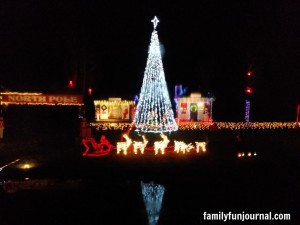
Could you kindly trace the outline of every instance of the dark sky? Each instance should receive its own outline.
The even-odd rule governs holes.
[[[131,99],[140,92],[147,58],[147,52],[153,27],[151,20],[156,15],[160,21],[157,28],[160,41],[164,49],[163,64],[171,99],[174,95],[174,85],[181,84],[190,91],[200,91],[204,95],[210,93],[215,96],[213,111],[214,119],[218,121],[244,121],[244,112],[245,98],[244,94],[246,73],[251,64],[253,71],[253,93],[251,103],[251,121],[294,121],[296,117],[296,108],[300,101],[300,2],[296,0],[246,0],[226,1],[216,0],[196,1],[195,5],[188,1],[151,1],[81,0],[66,1],[50,0],[37,1],[29,0],[2,0],[0,4],[0,80],[3,86],[12,91],[40,91],[46,93],[66,93],[70,91],[67,87],[68,80],[77,78],[78,87],[82,87],[84,73],[86,78],[86,86],[92,85],[95,98],[121,97],[125,99]]]

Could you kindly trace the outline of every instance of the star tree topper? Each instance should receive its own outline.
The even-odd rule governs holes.
[[[155,15],[154,19],[151,20],[151,21],[153,24],[155,30],[159,21],[157,17]]]

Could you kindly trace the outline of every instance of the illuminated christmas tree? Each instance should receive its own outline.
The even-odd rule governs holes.
[[[151,38],[151,42],[149,48],[148,57],[139,99],[136,109],[135,118],[134,116],[133,124],[138,132],[149,132],[155,133],[170,132],[178,130],[178,126],[175,120],[173,111],[165,78],[158,36],[156,29],[157,25],[159,21],[156,16],[151,22],[153,22],[154,28]]]

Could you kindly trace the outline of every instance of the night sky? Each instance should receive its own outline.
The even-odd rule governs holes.
[[[300,2],[296,0],[268,0],[226,1],[216,0],[196,1],[196,5],[188,1],[141,1],[81,0],[66,1],[50,0],[37,1],[29,0],[2,0],[0,4],[0,79],[2,87],[6,90],[51,93],[74,93],[67,86],[69,79],[77,80],[77,90],[83,88],[83,75],[85,75],[85,87],[89,86],[93,87],[94,98],[103,99],[110,97],[119,97],[132,100],[140,91],[144,73],[153,25],[151,21],[155,15],[160,20],[157,29],[163,52],[163,64],[171,99],[173,98],[175,85],[182,84],[190,92],[199,91],[205,96],[211,95],[215,97],[213,116],[215,121],[244,121],[245,96],[244,94],[246,74],[251,65],[253,73],[253,93],[251,101],[250,121],[295,121],[297,106],[300,102]]]

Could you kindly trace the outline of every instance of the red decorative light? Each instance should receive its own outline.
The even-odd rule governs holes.
[[[88,138],[82,139],[82,143],[85,147],[85,150],[83,154],[81,155],[86,156],[103,156],[109,154],[111,150],[113,147],[103,134],[100,139],[100,143],[98,143],[93,139],[95,138]]]
[[[92,93],[92,88],[89,88],[88,91],[88,93],[91,97]]]
[[[253,92],[252,88],[251,87],[247,87],[245,91],[247,94],[252,94]]]
[[[75,86],[73,81],[71,79],[68,84],[69,89],[70,88],[74,88],[74,86]]]

